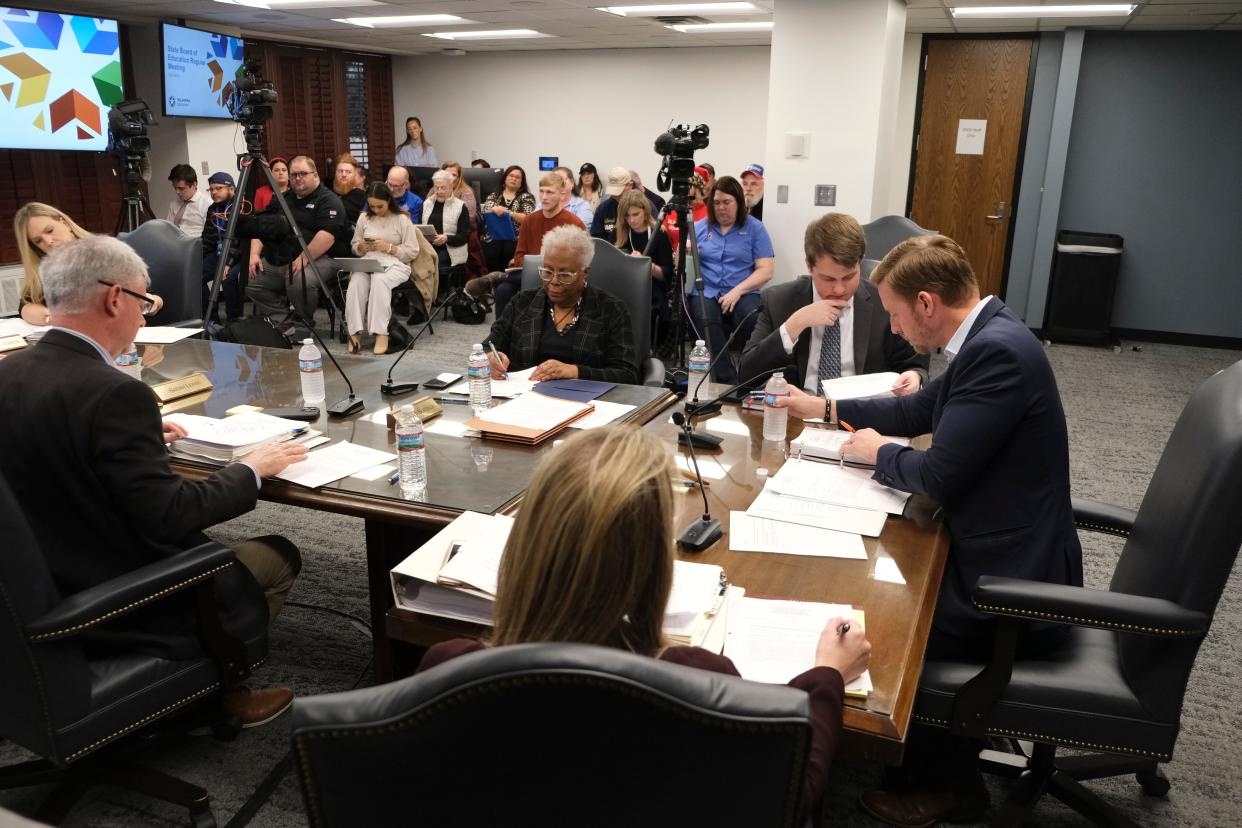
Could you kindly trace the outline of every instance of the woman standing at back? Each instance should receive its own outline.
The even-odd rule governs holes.
[[[398,146],[395,161],[397,165],[409,167],[437,167],[439,163],[435,149],[426,139],[420,119],[412,116],[405,120],[406,139]]]

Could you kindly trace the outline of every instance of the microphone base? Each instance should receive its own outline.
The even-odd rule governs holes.
[[[326,409],[329,417],[346,417],[364,410],[365,406],[363,400],[355,398],[351,396],[332,404]]]
[[[692,431],[688,432],[681,430],[678,434],[678,444],[683,445],[691,444],[694,448],[708,450],[712,450],[719,449],[723,441],[723,437]]]
[[[394,382],[390,379],[380,384],[380,390],[383,395],[392,396],[400,395],[416,391],[421,385],[416,382]]]
[[[684,405],[685,412],[687,416],[699,416],[714,413],[721,410],[723,404],[718,400],[701,402],[695,401],[687,401]]]
[[[722,525],[719,520],[711,518],[700,518],[692,523],[678,536],[677,543],[684,548],[694,551],[702,551],[717,542],[723,535]]]

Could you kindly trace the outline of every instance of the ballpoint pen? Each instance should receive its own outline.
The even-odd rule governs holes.
[[[852,434],[856,433],[856,429],[846,422],[842,420],[837,420],[840,427]],[[843,444],[840,450],[839,457],[839,466],[843,468],[844,464],[844,458],[845,452]]]
[[[435,398],[439,403],[460,404],[469,404],[470,402],[469,398],[459,397],[440,396]]]
[[[487,345],[495,358],[495,362],[497,369],[501,369],[502,365],[499,353],[492,342],[488,341]],[[507,371],[501,371],[502,378],[507,379],[508,374]]]
[[[837,630],[838,636],[843,636],[850,631],[851,627],[850,623],[847,622],[840,625]]]
[[[395,485],[399,481],[400,477],[400,471],[395,471],[389,475],[387,479],[388,485]]]

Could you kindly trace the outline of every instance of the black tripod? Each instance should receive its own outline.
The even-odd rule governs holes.
[[[126,155],[122,161],[123,193],[121,206],[113,236],[123,232],[132,232],[146,220],[155,218],[150,206],[141,189],[142,175],[139,167],[143,161],[142,156]]]
[[[694,227],[689,221],[690,209],[687,192],[678,192],[681,188],[674,183],[672,195],[660,213],[644,254],[651,257],[657,232],[662,231],[667,214],[673,213],[679,236],[679,241],[673,284],[676,293],[677,309],[674,328],[674,334],[676,346],[674,370],[687,368],[684,331],[685,319],[689,312],[686,303],[686,259],[688,246],[696,241],[689,236]],[[697,291],[701,319],[706,320],[706,310],[702,274],[696,270],[695,287]]]

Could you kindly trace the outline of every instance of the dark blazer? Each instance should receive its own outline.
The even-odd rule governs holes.
[[[161,418],[155,397],[146,385],[120,372],[84,340],[52,329],[35,345],[0,362],[0,471],[10,484],[31,525],[57,587],[66,595],[85,589],[205,540],[200,531],[253,509],[258,490],[252,469],[233,463],[201,481],[188,481],[172,471],[162,437]],[[192,609],[187,598],[185,617],[177,617],[167,601],[133,614],[132,627],[157,631],[157,636],[191,635]]]
[[[857,374],[915,370],[920,374],[923,383],[927,383],[929,356],[917,354],[905,339],[892,333],[889,315],[881,304],[876,285],[861,279],[853,301],[853,338],[855,370]],[[771,286],[762,292],[763,305],[750,338],[745,347],[739,368],[739,375],[745,378],[790,364],[791,357],[785,350],[778,328],[795,312],[813,301],[813,290],[810,276],[802,276],[795,280]],[[812,330],[808,327],[795,342],[793,357],[797,368],[795,377],[791,381],[801,388],[807,373]]]
[[[638,376],[634,352],[634,339],[629,311],[625,303],[611,294],[586,284],[583,292],[580,318],[570,333],[574,364],[578,366],[579,378],[623,384],[636,384]],[[522,370],[538,364],[545,358],[539,350],[545,322],[550,321],[546,293],[540,288],[520,292],[509,302],[500,318],[494,322],[488,340],[510,358],[510,370]]]
[[[935,631],[960,640],[990,635],[992,622],[972,606],[971,598],[978,576],[986,574],[1081,586],[1082,578],[1081,550],[1071,511],[1067,427],[1053,371],[1038,339],[999,299],[992,298],[977,317],[963,346],[943,373],[916,394],[905,397],[837,402],[838,416],[856,427],[871,427],[886,435],[911,436],[932,432],[932,445],[926,452],[889,444],[880,448],[874,478],[883,485],[931,497],[941,503],[952,541],[934,620]]]

